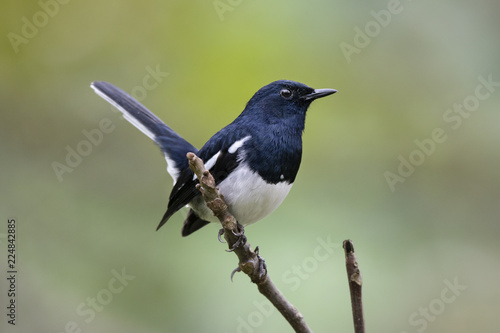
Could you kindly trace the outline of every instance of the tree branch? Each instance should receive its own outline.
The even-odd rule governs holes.
[[[352,312],[353,313],[354,329],[355,333],[365,333],[363,310],[362,297],[362,278],[360,270],[359,271],[356,255],[354,251],[354,247],[351,240],[345,240],[343,243],[343,247],[345,252],[346,266],[351,298]]]
[[[302,315],[283,295],[276,287],[267,273],[265,262],[263,258],[258,255],[258,247],[254,250],[250,249],[250,245],[246,240],[243,228],[229,212],[223,197],[216,186],[215,181],[211,174],[206,170],[202,160],[193,153],[188,153],[187,156],[191,170],[196,174],[200,183],[197,187],[203,195],[207,205],[222,224],[224,237],[231,251],[237,255],[239,260],[238,267],[233,273],[237,271],[242,271],[250,277],[251,281],[257,285],[258,289],[276,308],[285,318],[296,332],[304,333],[308,333],[312,332],[306,323]]]

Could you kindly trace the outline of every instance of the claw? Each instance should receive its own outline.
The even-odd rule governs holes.
[[[233,235],[237,236],[238,238],[237,240],[232,246],[229,250],[225,250],[228,252],[232,252],[237,248],[246,244],[247,240],[246,236],[244,234],[244,228],[241,224],[237,223],[237,225],[238,231],[236,232],[232,231]]]
[[[225,241],[221,239],[221,237],[224,233],[224,229],[222,227],[218,232],[218,240],[222,243],[226,243]]]
[[[228,252],[232,252],[237,248],[246,244],[247,240],[246,236],[243,234],[234,234],[239,237],[238,238],[238,239],[229,250],[225,250]]]
[[[236,272],[241,272],[241,268],[239,266],[233,270],[230,277],[232,282],[233,282],[233,277]]]

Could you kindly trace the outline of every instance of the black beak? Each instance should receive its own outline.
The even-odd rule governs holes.
[[[310,101],[333,94],[337,92],[337,90],[333,89],[315,89],[312,93],[302,96],[306,101]]]

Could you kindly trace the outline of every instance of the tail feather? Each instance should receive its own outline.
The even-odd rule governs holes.
[[[188,212],[186,219],[184,222],[182,230],[182,236],[185,237],[196,231],[201,228],[210,223],[210,222],[204,220],[198,217],[194,211],[190,209]]]
[[[167,170],[174,180],[176,181],[182,169],[188,166],[186,155],[189,151],[197,154],[198,150],[169,127],[160,119],[140,103],[124,91],[107,82],[101,81],[97,81],[90,84],[97,94],[114,106],[123,113],[124,118],[154,141],[160,148],[165,155],[167,163]]]

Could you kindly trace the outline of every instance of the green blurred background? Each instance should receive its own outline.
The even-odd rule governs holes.
[[[308,112],[302,166],[291,194],[276,212],[246,230],[252,245],[259,245],[275,284],[303,314],[314,332],[352,332],[351,310],[341,242],[348,238],[353,239],[364,278],[364,301],[367,327],[370,332],[495,332],[500,311],[500,227],[499,127],[500,78],[499,1],[301,1],[94,1],[8,1],[1,3],[0,80],[1,119],[0,126],[1,298],[2,332],[291,332],[285,320],[267,304],[245,275],[237,274],[232,284],[229,275],[237,261],[216,238],[218,227],[213,224],[184,239],[179,234],[186,211],[176,214],[160,232],[154,231],[164,211],[171,185],[163,157],[153,142],[123,119],[88,87],[93,80],[107,80],[140,98],[145,105],[198,148],[214,133],[234,119],[257,88],[277,79],[293,79],[317,88],[336,88],[340,93],[314,103]],[[17,219],[18,309],[16,327],[6,324],[7,218]],[[67,150],[79,148],[87,155],[57,179],[54,162],[66,165]],[[397,175],[400,159],[411,159],[418,165],[391,188],[386,179],[387,171]],[[94,131],[104,118],[113,128],[89,148],[83,131]],[[428,143],[436,128],[446,135],[444,142]],[[426,143],[429,155],[420,152],[415,140]],[[121,285],[114,277],[118,273],[129,276]],[[156,82],[147,76],[157,69],[160,73]],[[467,109],[455,112],[465,101]],[[480,77],[493,83],[481,85]]]

